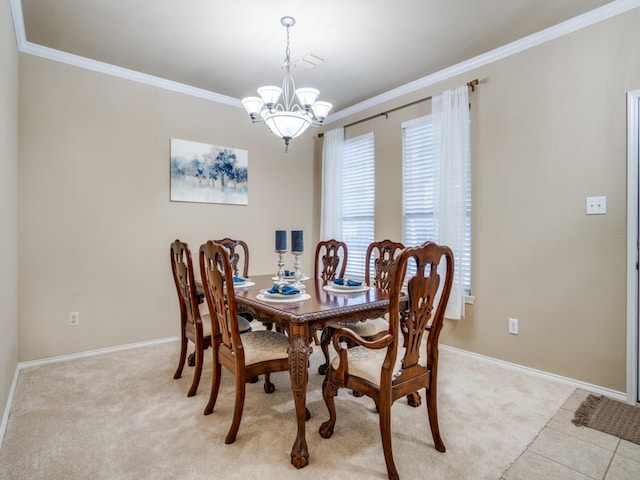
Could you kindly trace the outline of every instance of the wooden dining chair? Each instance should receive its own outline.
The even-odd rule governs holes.
[[[237,240],[226,237],[222,239],[213,241],[222,245],[227,249],[233,274],[235,277],[249,278],[249,249],[247,243],[241,240]],[[239,319],[240,333],[245,333],[253,330],[250,323],[253,319],[253,315],[249,312],[245,310],[239,310]]]
[[[249,278],[249,249],[247,243],[241,240],[232,239],[227,237],[219,240],[212,240],[215,242],[223,245],[227,249],[233,274],[235,277]]]
[[[212,380],[210,397],[203,414],[208,415],[213,412],[219,391],[221,376],[223,366],[235,376],[235,403],[232,423],[225,440],[226,445],[234,442],[240,425],[246,392],[246,383],[260,375],[264,375],[264,389],[266,393],[273,393],[275,386],[270,380],[271,372],[289,371],[288,347],[290,342],[286,336],[278,332],[267,330],[256,330],[240,335],[238,323],[230,320],[236,318],[236,305],[232,269],[227,251],[222,245],[210,241],[200,247],[199,256],[199,265],[207,303],[211,319],[213,366]]]
[[[347,263],[348,251],[346,243],[333,239],[325,241],[321,241],[317,244],[315,252],[314,275],[315,279],[320,279],[326,283],[335,279],[344,277]]]
[[[314,278],[326,284],[335,279],[344,277],[346,269],[348,253],[347,243],[333,239],[325,241],[320,241],[316,247],[314,259]],[[318,340],[317,331],[313,331],[314,343],[324,349],[328,347],[322,347],[321,339]],[[328,363],[328,349],[325,354]]]
[[[372,242],[368,247],[365,258],[365,284],[389,292],[391,284],[391,274],[392,268],[399,253],[405,247],[402,243],[389,240]],[[327,373],[329,362],[329,345],[333,334],[338,327],[350,328],[362,337],[368,340],[374,340],[377,336],[389,331],[388,318],[380,317],[349,325],[333,324],[326,326],[323,330],[320,342],[321,349],[325,358],[325,363],[318,366],[318,373],[323,375]]]
[[[336,422],[336,410],[334,398],[340,388],[352,389],[372,398],[378,409],[383,451],[389,480],[397,480],[399,476],[393,459],[391,428],[391,407],[396,400],[420,389],[425,388],[428,417],[435,448],[442,453],[446,449],[440,435],[437,412],[438,341],[453,281],[454,261],[451,248],[427,242],[421,246],[404,249],[397,259],[391,275],[389,326],[389,332],[373,341],[366,340],[351,329],[341,328],[335,331],[331,341],[338,354],[332,361],[323,384],[323,395],[329,414],[329,419],[320,426],[319,433],[324,438],[331,438]],[[416,273],[409,278],[403,295],[403,284],[409,262],[415,263]],[[341,344],[345,338],[359,345],[349,349]],[[437,269],[443,262],[444,282],[440,281],[442,272]]]
[[[203,317],[200,313],[196,291],[191,254],[188,244],[177,239],[170,245],[171,267],[179,301],[180,315],[181,348],[178,367],[174,375],[174,379],[181,378],[187,354],[188,342],[191,341],[195,346],[194,352],[189,357],[189,365],[195,366],[193,380],[188,392],[189,397],[196,394],[201,375],[203,364],[203,353],[211,344],[211,325],[208,314]]]

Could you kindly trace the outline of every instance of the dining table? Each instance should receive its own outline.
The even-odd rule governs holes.
[[[291,450],[291,463],[297,468],[305,467],[309,462],[309,453],[306,440],[305,423],[308,418],[306,403],[309,359],[315,332],[320,331],[328,324],[342,323],[347,324],[382,316],[389,311],[390,300],[388,291],[363,285],[359,288],[342,288],[332,283],[327,283],[319,279],[302,276],[304,290],[300,289],[300,295],[290,296],[286,295],[276,296],[266,294],[274,285],[278,277],[270,275],[251,276],[244,286],[239,285],[234,289],[238,311],[249,311],[254,317],[262,322],[275,324],[287,333],[290,345],[288,350],[290,378],[297,422],[297,434]]]

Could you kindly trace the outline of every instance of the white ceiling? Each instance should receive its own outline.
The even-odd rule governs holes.
[[[605,17],[640,5],[637,0],[347,0],[125,0],[12,0],[19,45],[22,34],[23,50],[48,47],[39,51],[60,51],[237,99],[255,94],[255,88],[265,84],[281,85],[287,31],[279,22],[284,15],[295,16],[297,23],[291,30],[291,57],[294,62],[310,52],[326,61],[310,71],[298,65],[293,71],[297,87],[312,86],[321,90],[320,99],[334,103],[334,113],[508,45],[572,19]]]

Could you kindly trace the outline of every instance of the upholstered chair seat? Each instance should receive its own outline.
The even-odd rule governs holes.
[[[242,342],[244,350],[246,364],[252,364],[279,359],[285,356],[289,345],[289,341],[287,337],[278,332],[267,330],[257,330],[243,334],[242,338]]]

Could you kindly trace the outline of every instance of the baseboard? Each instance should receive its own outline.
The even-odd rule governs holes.
[[[171,337],[122,345],[70,354],[24,362],[20,362],[17,367],[18,370],[35,366],[86,357],[136,348],[171,342],[179,340],[180,337]]]
[[[628,401],[626,393],[579,381],[551,373],[512,363],[475,353],[449,346],[440,344],[439,348],[443,350],[447,350],[466,355],[485,362],[496,364],[503,366],[522,372],[567,384],[596,394],[605,396],[619,400],[624,402]]]
[[[3,442],[10,411],[14,396],[16,384],[21,370],[30,367],[113,352],[170,342],[179,340],[179,336],[166,338],[111,347],[77,353],[18,363],[15,372],[0,428],[0,449]],[[469,356],[481,361],[497,364],[523,372],[574,386],[591,392],[627,402],[627,398],[625,393],[601,387],[554,374],[538,370],[475,353],[444,345],[440,345],[441,350],[447,350]]]

